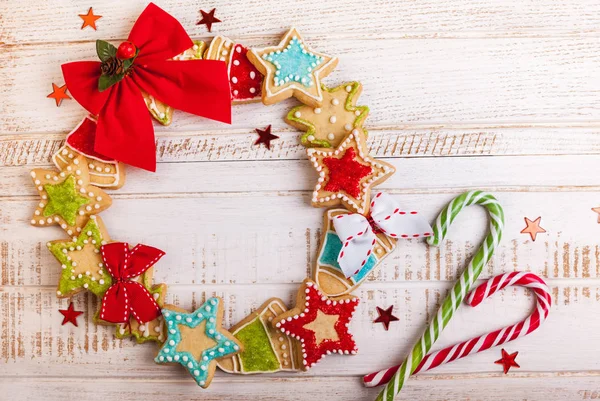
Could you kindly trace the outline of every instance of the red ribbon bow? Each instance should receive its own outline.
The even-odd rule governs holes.
[[[127,39],[140,49],[129,74],[116,84],[101,93],[98,89],[98,81],[101,74],[100,62],[84,61],[62,64],[63,76],[71,94],[86,110],[99,117],[96,132],[95,151],[110,158],[151,171],[156,171],[156,151],[152,121],[141,92],[142,90],[174,108],[226,123],[231,123],[231,97],[226,65],[224,61],[210,60],[196,60],[174,61],[168,60],[192,47],[193,43],[178,21],[155,4],[150,3],[138,18]]]
[[[164,252],[156,248],[139,244],[130,251],[128,243],[111,243],[101,247],[101,252],[105,267],[113,278],[113,282],[104,295],[99,316],[102,320],[113,323],[125,323],[129,321],[131,314],[141,324],[151,321],[161,315],[160,308],[150,293],[142,284],[131,279],[140,276],[163,256]]]

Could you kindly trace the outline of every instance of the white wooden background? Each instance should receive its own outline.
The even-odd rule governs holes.
[[[332,85],[355,79],[365,84],[360,103],[372,108],[367,123],[371,153],[395,165],[399,171],[382,186],[409,207],[417,207],[431,219],[453,196],[470,187],[493,191],[504,206],[507,220],[503,244],[481,278],[519,269],[546,276],[556,303],[542,329],[507,346],[522,366],[505,377],[493,362],[501,356],[497,348],[410,379],[401,400],[583,400],[600,398],[600,226],[590,208],[600,206],[600,3],[596,0],[310,0],[287,2],[274,0],[202,1],[165,0],[157,3],[178,18],[193,38],[210,39],[204,27],[195,25],[199,9],[218,8],[212,34],[223,34],[253,46],[273,44],[290,25],[295,25],[317,49],[340,57],[339,68],[325,81]],[[308,373],[243,377],[218,374],[208,391],[200,390],[179,367],[156,366],[152,360],[157,347],[113,339],[113,330],[90,322],[98,303],[92,296],[76,296],[76,308],[86,311],[78,328],[62,325],[58,309],[68,305],[53,296],[60,268],[45,248],[46,241],[63,237],[59,228],[32,228],[28,223],[36,198],[27,171],[46,165],[68,131],[86,114],[75,101],[65,101],[59,109],[47,97],[53,81],[62,85],[61,62],[95,58],[94,41],[98,38],[121,42],[146,1],[97,0],[90,4],[76,1],[3,0],[0,4],[0,395],[14,400],[135,399],[167,397],[172,400],[373,400],[378,390],[362,388],[360,375],[401,360],[482,238],[486,224],[483,210],[468,210],[456,223],[450,237],[440,249],[430,249],[421,242],[405,242],[357,292],[363,300],[352,324],[361,353],[354,357],[330,356]],[[235,107],[231,127],[176,112],[171,127],[156,126],[159,162],[157,174],[129,170],[126,187],[114,194],[114,205],[102,215],[114,239],[152,244],[168,252],[156,269],[155,281],[168,283],[169,300],[190,309],[214,293],[226,300],[225,326],[234,324],[271,295],[290,301],[314,261],[323,210],[311,208],[308,199],[315,177],[294,131],[281,120],[294,101],[268,107],[258,104]],[[438,347],[514,322],[530,313],[534,298],[520,289],[508,289],[475,309],[463,307],[443,334]],[[255,128],[271,124],[280,137],[270,151],[253,145]],[[387,332],[374,323],[375,307],[393,305],[399,319]],[[541,217],[546,232],[534,242],[521,233],[524,217]],[[104,17],[97,22],[98,31],[78,29],[89,6]]]

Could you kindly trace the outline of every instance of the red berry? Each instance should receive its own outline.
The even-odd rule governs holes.
[[[117,55],[116,53],[117,58],[123,60],[127,60],[135,56],[136,52],[136,48],[134,44],[128,41],[125,41],[120,44],[117,50]]]

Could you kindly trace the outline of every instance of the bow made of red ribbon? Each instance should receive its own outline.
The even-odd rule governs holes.
[[[138,18],[128,38],[139,50],[129,74],[116,84],[101,93],[98,89],[98,81],[101,74],[100,62],[82,61],[63,64],[62,69],[65,80],[71,94],[85,109],[98,117],[94,150],[103,155],[125,163],[151,171],[156,171],[156,148],[152,121],[141,92],[143,90],[160,101],[176,109],[226,123],[231,123],[231,98],[226,64],[222,61],[212,60],[169,60],[173,57],[192,47],[193,43],[179,22],[169,14],[151,2]]]
[[[128,243],[110,243],[101,247],[101,252],[105,267],[114,281],[102,298],[102,303],[99,318],[107,322],[116,323],[125,323],[129,321],[131,315],[141,324],[154,320],[161,315],[160,308],[148,290],[140,282],[130,280],[140,276],[163,256],[164,252],[156,248],[140,244],[130,250]]]

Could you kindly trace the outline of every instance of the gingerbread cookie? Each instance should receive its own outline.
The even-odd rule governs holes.
[[[89,172],[90,182],[96,186],[109,189],[117,189],[123,186],[125,182],[125,168],[124,164],[111,159],[97,153],[94,149],[96,126],[96,122],[91,116],[87,116],[67,135],[65,143],[52,157],[53,162],[60,170],[64,170],[76,158],[81,155],[85,157]]]
[[[145,323],[139,323],[135,318],[131,317],[127,323],[113,323],[105,321],[100,318],[100,313],[101,309],[99,308],[94,317],[94,322],[98,324],[107,325],[116,325],[115,332],[115,336],[120,339],[134,337],[138,344],[144,343],[150,341],[154,341],[162,343],[164,340],[164,320],[161,315],[154,319]],[[139,276],[131,279],[131,280],[139,283],[145,287],[160,307],[163,306],[166,295],[167,286],[163,284],[152,285],[153,277],[154,267],[151,267]]]
[[[31,221],[31,225],[40,226],[59,225],[71,236],[81,232],[83,225],[87,223],[89,216],[94,215],[108,208],[112,202],[111,198],[101,189],[90,184],[90,177],[84,156],[78,156],[60,172],[43,169],[35,169],[31,171],[31,176],[41,199],[35,210]]]
[[[333,88],[329,88],[322,83],[323,97],[322,107],[312,107],[305,105],[294,107],[287,115],[285,121],[290,125],[306,132],[301,136],[301,143],[308,147],[322,147],[326,148],[337,147],[344,138],[355,128],[362,128],[363,122],[367,116],[370,109],[366,106],[356,106],[356,102],[362,90],[362,85],[358,82],[349,82]],[[367,131],[363,130],[366,136]]]
[[[161,124],[166,126],[172,123],[173,108],[158,100],[151,95],[143,91],[142,92],[143,97],[148,109],[155,120],[156,120]],[[173,57],[172,60],[198,60],[202,59],[207,45],[202,41],[194,40],[193,43],[194,43],[193,47],[180,54]]]
[[[167,305],[161,310],[166,323],[165,328],[166,339],[155,360],[158,363],[178,363],[185,367],[200,387],[207,388],[212,380],[216,368],[217,360],[233,355],[243,350],[241,343],[230,333],[221,327],[223,312],[222,300],[216,296],[208,299],[201,307],[191,313],[172,305]]]
[[[363,133],[355,128],[336,149],[318,148],[307,149],[309,159],[319,174],[319,179],[313,192],[311,204],[316,207],[334,206],[340,204],[353,211],[363,214],[368,213],[371,188],[385,181],[395,172],[395,168],[390,164],[370,157],[367,150]]]
[[[61,263],[62,271],[56,293],[59,298],[71,297],[80,291],[87,290],[101,297],[111,284],[111,277],[105,269],[100,252],[101,246],[111,241],[103,222],[99,216],[91,216],[79,235],[71,240],[59,240],[48,242],[47,247],[57,260]]]
[[[306,279],[301,286],[297,294],[296,305],[293,309],[276,317],[273,322],[276,328],[287,335],[297,339],[301,344],[303,359],[303,370],[308,370],[324,356],[333,353],[346,354],[357,354],[357,348],[353,337],[349,330],[349,325],[360,298],[348,295],[332,298],[321,292],[313,281]]]
[[[286,312],[287,308],[280,298],[271,298],[244,319],[229,329],[233,336],[240,341],[244,350],[238,354],[218,361],[217,366],[226,373],[243,374],[271,373],[281,371],[299,371],[301,366],[300,347],[299,342],[273,328],[271,323],[274,317]]]
[[[247,58],[248,48],[225,37],[221,36],[216,36],[212,41],[205,54],[205,59],[220,60],[227,63],[232,99],[232,104],[240,104],[258,101],[261,99],[261,88],[263,80],[263,76]]]
[[[283,38],[279,45],[260,49],[251,49],[247,55],[252,64],[264,75],[262,90],[262,100],[265,105],[273,104],[293,96],[303,103],[312,107],[320,107],[323,102],[323,95],[321,87],[321,79],[327,76],[336,66],[339,59],[314,51],[308,46],[295,28],[291,28]]]
[[[338,262],[338,257],[343,247],[343,243],[336,232],[332,220],[337,216],[351,213],[347,210],[343,209],[329,209],[324,216],[324,223],[320,247],[317,254],[317,259],[313,275],[315,281],[321,290],[323,292],[329,296],[339,296],[348,294],[360,285],[365,279],[378,265],[378,264],[396,248],[397,239],[388,237],[379,231],[376,235],[376,241],[373,246],[373,250],[367,260],[358,273],[348,278],[346,278]]]

